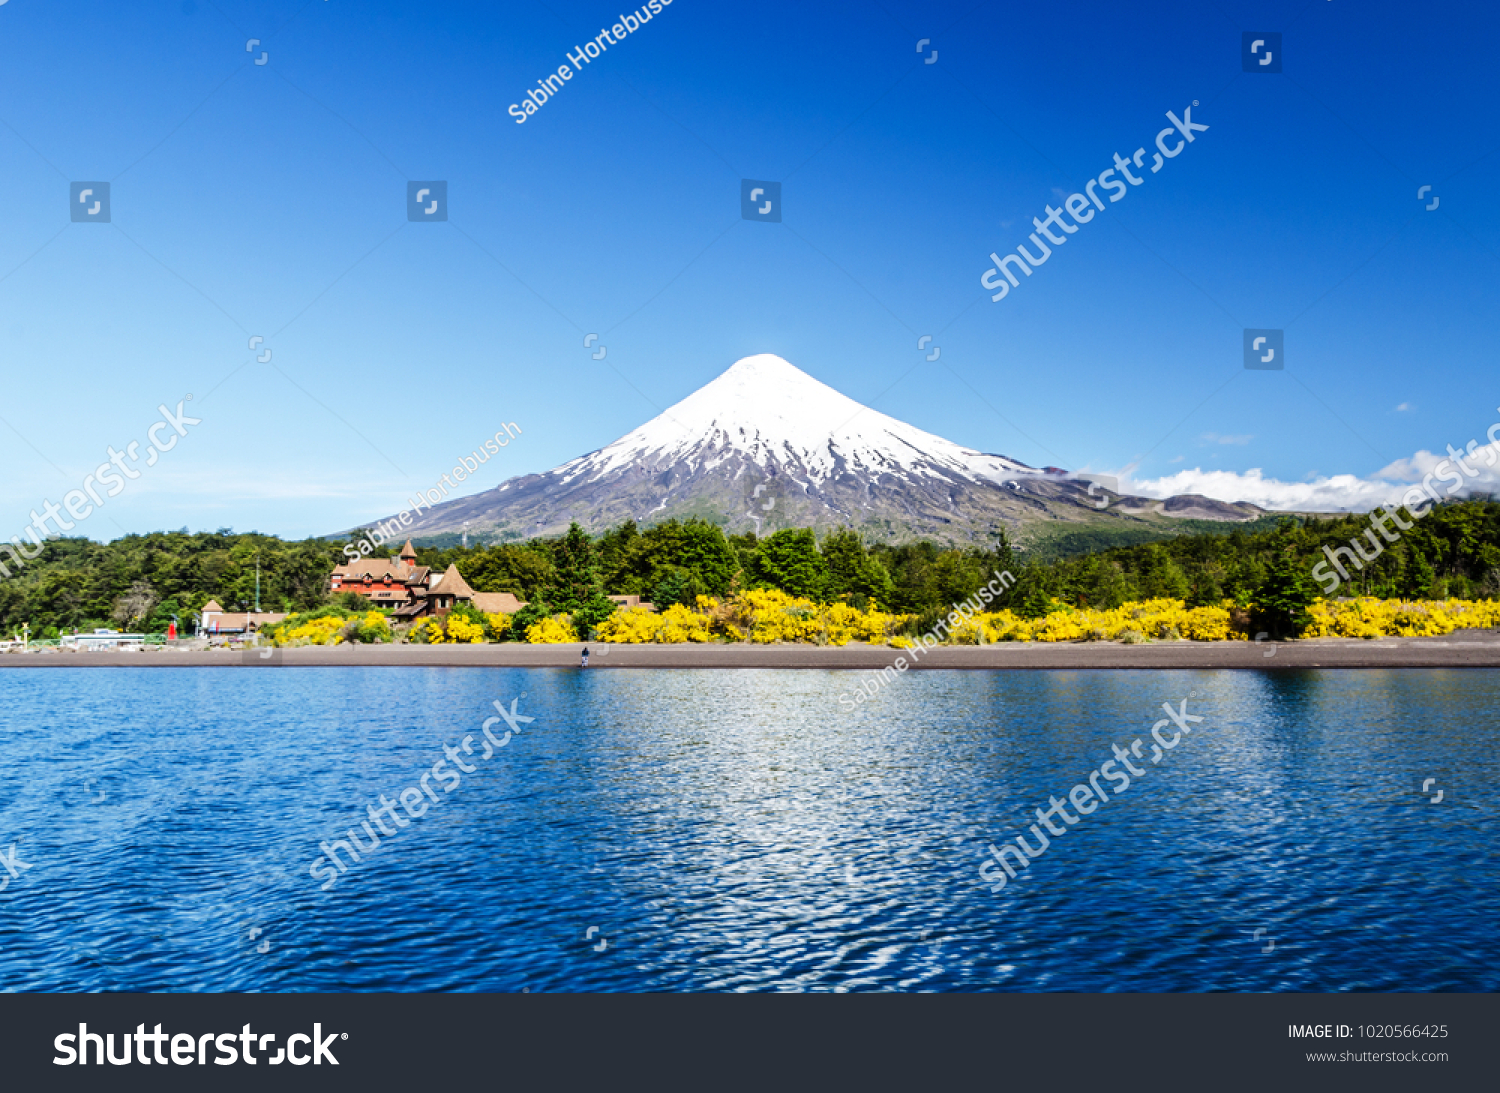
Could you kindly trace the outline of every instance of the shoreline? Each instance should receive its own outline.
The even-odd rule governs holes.
[[[924,653],[914,663],[909,650],[853,643],[840,647],[793,644],[590,644],[590,669],[883,669],[905,655],[908,670],[1237,669],[1276,670],[1290,668],[1500,668],[1500,631],[1459,631],[1439,637],[1366,639],[1318,638],[1280,644],[1236,641],[1214,642],[1175,641],[1133,645],[1105,642],[1075,643],[1003,643],[984,646],[941,646]],[[214,667],[237,668],[294,667],[515,667],[578,669],[583,644],[541,645],[505,643],[472,645],[349,645],[235,650],[65,651],[0,653],[0,668],[141,667]]]

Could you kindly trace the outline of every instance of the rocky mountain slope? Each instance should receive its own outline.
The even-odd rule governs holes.
[[[1093,527],[1129,522],[1153,524],[1186,517],[1222,521],[1251,521],[1266,512],[1249,503],[1229,504],[1195,496],[1158,499],[1120,496],[1057,468],[1034,468],[1005,456],[969,449],[863,406],[772,354],[743,358],[716,379],[623,438],[547,472],[517,477],[482,493],[441,503],[419,517],[410,534],[422,539],[466,529],[483,541],[503,540],[561,533],[574,520],[595,534],[631,518],[644,524],[699,515],[724,526],[727,532],[770,531],[789,526],[852,526],[873,538],[896,541],[922,536],[953,543],[985,543],[1001,528],[1023,543],[1049,523]]]

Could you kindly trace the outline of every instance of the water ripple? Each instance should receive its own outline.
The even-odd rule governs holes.
[[[921,672],[908,675],[851,714],[836,701],[862,673],[839,671],[578,671],[474,668],[217,669],[9,670],[0,674],[0,849],[27,865],[0,895],[0,989],[56,991],[1037,991],[1496,990],[1500,985],[1495,784],[1500,672],[1431,670],[1336,672]],[[1188,694],[1205,722],[1127,791],[1072,827],[996,895],[976,875],[989,846],[1026,832],[1038,807],[1069,790]],[[308,870],[326,841],[363,833],[367,806],[395,797],[470,735],[474,773],[324,890]],[[488,759],[476,758],[493,701],[520,697],[520,712],[537,718]],[[1438,806],[1419,790],[1427,777],[1446,793]]]

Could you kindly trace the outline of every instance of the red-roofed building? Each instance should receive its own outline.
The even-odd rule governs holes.
[[[429,567],[419,566],[409,539],[397,558],[363,558],[335,567],[331,576],[330,591],[334,593],[353,592],[381,607],[390,607],[396,620],[412,620],[430,615],[447,614],[457,603],[469,603],[484,613],[514,613],[526,605],[511,593],[476,593],[453,564],[443,574],[437,574]]]
[[[407,605],[414,599],[413,588],[425,588],[430,578],[430,568],[418,566],[415,552],[409,539],[397,558],[366,557],[335,567],[331,575],[330,588],[331,593],[352,592],[362,596],[378,606],[397,608]]]

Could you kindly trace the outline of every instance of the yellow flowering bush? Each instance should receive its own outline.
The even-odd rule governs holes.
[[[674,604],[660,614],[657,632],[653,640],[664,643],[701,642],[711,641],[712,637],[707,619],[684,605]]]
[[[1179,628],[1184,638],[1197,641],[1222,641],[1230,639],[1232,631],[1228,607],[1199,607],[1187,611]]]
[[[881,611],[874,605],[863,611],[845,603],[836,603],[825,607],[823,614],[827,644],[842,646],[851,641],[880,644],[885,642],[893,629],[905,621],[904,617],[889,614]]]
[[[1030,628],[1032,641],[1062,642],[1083,640],[1090,631],[1091,627],[1087,625],[1088,620],[1083,612],[1071,611],[1053,613],[1032,622]]]
[[[874,606],[863,611],[845,603],[823,605],[776,590],[749,590],[723,600],[698,595],[695,608],[675,604],[659,614],[640,607],[617,612],[599,625],[597,632],[601,641],[613,643],[748,641],[756,643],[793,642],[844,645],[851,641],[898,644],[901,640],[890,635],[911,617],[888,614]]]
[[[407,635],[408,641],[435,644],[444,643],[447,639],[441,618],[430,616],[421,619],[412,626]]]
[[[1319,600],[1308,609],[1313,621],[1303,637],[1355,637],[1372,639],[1387,636],[1415,637],[1447,634],[1459,629],[1489,629],[1500,625],[1500,602],[1454,600],[1428,601],[1381,600],[1371,597],[1335,601]]]
[[[571,624],[570,617],[566,614],[559,614],[541,620],[527,628],[525,641],[535,644],[550,644],[577,643],[579,639]]]
[[[735,606],[745,622],[748,640],[754,643],[803,642],[816,642],[823,632],[820,609],[813,601],[800,597],[795,597],[781,591],[760,589],[741,593]]]
[[[362,617],[354,617],[344,625],[344,640],[362,643],[381,643],[393,641],[393,634],[386,616],[380,612],[371,610]]]
[[[916,616],[889,614],[874,605],[863,611],[846,603],[820,604],[776,590],[748,590],[724,599],[698,595],[695,606],[676,604],[658,613],[642,607],[619,610],[598,624],[598,640],[609,643],[791,642],[841,646],[856,641],[911,649],[917,640],[894,632],[910,623]],[[1237,630],[1231,618],[1232,601],[1189,609],[1182,600],[1161,598],[1124,604],[1109,610],[1071,607],[1054,601],[1047,616],[1027,620],[1006,609],[959,619],[946,635],[945,644],[979,645],[1010,641],[1046,642],[1179,640],[1206,641],[1247,640],[1250,635]],[[1302,637],[1379,638],[1385,636],[1436,636],[1464,628],[1500,628],[1500,601],[1405,601],[1364,598],[1334,601],[1318,600],[1309,608],[1312,624]],[[412,640],[434,642],[477,642],[504,635],[512,626],[511,616],[495,613],[484,627],[459,616],[423,619],[412,631]],[[316,618],[279,637],[280,642],[338,643],[344,619]],[[526,641],[541,644],[573,643],[580,641],[566,614],[541,620],[526,629]],[[361,628],[386,625],[383,617],[373,611],[364,617]]]
[[[484,639],[484,626],[455,615],[447,618],[447,631],[448,641],[456,643],[482,643]]]
[[[294,615],[277,624],[264,627],[259,633],[260,640],[281,646],[320,645],[334,645],[344,643],[372,643],[393,641],[393,635],[386,615],[376,609],[359,614],[332,607],[325,607],[314,612]]]
[[[948,643],[976,645],[1007,641],[1032,641],[1055,642],[1188,638],[1194,640],[1226,640],[1231,634],[1229,605],[1188,609],[1181,600],[1158,599],[1126,604],[1111,610],[1075,608],[1054,601],[1053,610],[1041,618],[1026,620],[1008,610],[980,613],[959,621],[949,630]]]
[[[674,604],[661,613],[639,607],[618,611],[600,623],[596,630],[599,640],[609,643],[664,643],[709,642],[714,640],[710,618],[681,604]]]
[[[791,596],[778,590],[752,590],[739,594],[732,606],[743,621],[743,632],[754,643],[808,642],[841,646],[854,639],[878,645],[891,639],[894,630],[905,624],[913,616],[901,616],[884,613],[875,605],[864,611],[844,603],[819,605],[808,599]]]
[[[749,621],[739,596],[732,596],[723,601],[711,596],[699,595],[696,599],[696,609],[707,621],[710,632],[716,639],[728,642],[747,641]]]
[[[431,644],[458,643],[483,643],[486,639],[486,627],[459,614],[451,614],[442,616],[428,616],[418,621],[408,633],[408,640],[412,642]]]
[[[1125,604],[1112,610],[1074,609],[1059,605],[1042,619],[1025,620],[1004,609],[959,620],[948,633],[948,644],[984,644],[1001,641],[1121,641],[1129,643],[1152,639],[1208,641],[1247,640],[1250,635],[1237,631],[1231,620],[1232,601],[1188,609],[1183,601],[1162,598]],[[1463,628],[1500,628],[1500,601],[1420,601],[1380,600],[1368,597],[1352,600],[1315,602],[1308,610],[1313,622],[1302,637],[1342,637],[1375,639],[1385,636],[1435,636]],[[915,643],[905,637],[894,639],[891,644],[906,648]]]
[[[991,626],[986,624],[986,615],[979,614],[966,619],[961,619],[949,632],[948,639],[951,644],[972,645],[990,644],[995,639]]]
[[[986,642],[1013,641],[1033,641],[1034,621],[1024,619],[1007,610],[985,614],[978,617],[983,625],[983,632]]]
[[[870,607],[864,610],[851,625],[854,639],[871,644],[880,644],[889,640],[895,630],[905,625],[916,616],[895,614],[882,611],[873,602]],[[841,641],[833,644],[843,644]]]
[[[658,615],[646,608],[636,607],[617,611],[601,622],[596,629],[599,640],[610,643],[624,643],[633,644],[653,642],[658,628]]]
[[[326,616],[307,621],[280,636],[278,644],[299,644],[304,642],[315,645],[338,644],[343,640],[340,633],[346,624],[346,619],[335,616]]]

